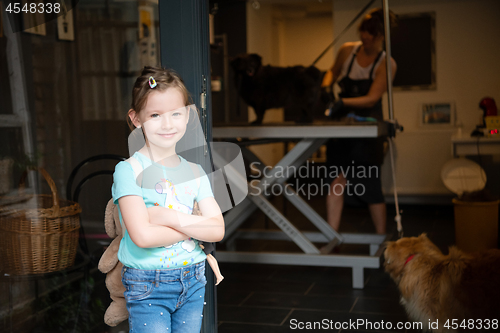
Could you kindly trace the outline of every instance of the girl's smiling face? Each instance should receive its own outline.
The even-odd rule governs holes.
[[[176,88],[169,88],[164,91],[156,91],[148,95],[145,107],[139,112],[132,111],[129,116],[136,127],[143,127],[148,146],[154,150],[159,149],[164,153],[175,154],[175,144],[182,138],[186,131],[187,124],[189,119],[189,109],[186,105],[183,94]]]

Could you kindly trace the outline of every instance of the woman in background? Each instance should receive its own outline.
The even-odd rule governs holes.
[[[327,112],[327,117],[338,118],[352,112],[357,116],[374,118],[378,121],[383,121],[383,116],[381,98],[387,88],[386,64],[384,46],[384,14],[382,8],[375,8],[364,17],[358,29],[361,41],[344,43],[340,48],[333,66],[326,74],[323,81],[323,86],[328,87],[337,82],[341,90],[339,98]],[[327,221],[335,230],[339,229],[344,201],[344,194],[354,196],[368,205],[369,209],[377,234],[386,234],[386,208],[381,188],[380,167],[383,162],[384,138],[374,139],[342,139],[330,140],[327,144],[327,163],[329,168],[336,167],[339,172],[338,176],[331,182],[330,191],[327,198]],[[396,71],[396,62],[391,58],[393,81]],[[396,16],[390,12],[391,27],[395,26]],[[343,174],[341,170],[350,170]]]

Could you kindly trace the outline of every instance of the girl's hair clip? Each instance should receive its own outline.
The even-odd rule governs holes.
[[[150,76],[149,79],[149,84],[150,88],[154,88],[158,85],[157,84],[154,78],[152,77],[154,76]]]

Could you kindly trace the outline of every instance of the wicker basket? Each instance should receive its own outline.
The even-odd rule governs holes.
[[[12,185],[12,170],[14,162],[12,159],[8,158],[4,159],[0,159],[0,194],[4,194],[6,193],[11,189]]]
[[[62,270],[73,265],[77,250],[80,224],[79,217],[82,207],[77,203],[59,199],[54,181],[43,168],[33,168],[41,173],[50,186],[52,195],[35,195],[30,198],[24,195],[24,183],[28,172],[22,174],[19,190],[19,197],[8,200],[3,200],[4,204],[0,205],[0,244],[1,270],[6,273],[14,275],[40,274]]]

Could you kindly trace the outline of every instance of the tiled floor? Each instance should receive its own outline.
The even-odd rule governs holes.
[[[382,269],[365,269],[365,289],[355,290],[351,288],[351,268],[315,267],[220,263],[221,270],[226,279],[217,287],[218,303],[218,333],[236,332],[241,333],[291,332],[302,323],[319,322],[330,325],[364,320],[374,325],[390,322],[394,325],[398,322],[409,322],[400,304],[396,286]],[[46,307],[42,312],[33,310],[33,305],[23,312],[15,311],[13,332],[73,332],[118,333],[129,331],[127,323],[111,328],[102,323],[103,314],[110,301],[104,282],[104,275],[94,269],[86,285],[91,292],[90,298],[81,297],[82,279],[45,295],[41,292],[51,283],[57,285],[57,281],[48,281],[40,284],[40,298],[35,308]],[[453,206],[404,206],[403,223],[406,236],[416,236],[424,231],[445,253],[454,240]],[[362,207],[346,207],[340,232],[374,232],[367,210]],[[241,240],[236,242],[237,250],[268,251],[300,251],[293,243],[281,241],[259,241]],[[294,224],[301,230],[314,230],[313,226],[290,205],[286,205],[281,198],[275,198],[273,202],[280,210],[293,217]],[[276,229],[272,222],[266,220],[262,213],[257,212],[242,227],[247,228]],[[325,331],[340,332],[393,332],[397,331],[419,332],[415,330],[382,329],[375,326],[371,329],[333,329]],[[341,253],[368,254],[367,246],[343,245],[337,250]],[[324,197],[310,202],[320,215],[325,216]],[[95,254],[94,265],[98,261],[100,244],[98,239],[90,239],[89,244]],[[3,319],[1,331],[10,332],[10,323]],[[394,217],[394,207],[388,205],[388,221]],[[88,234],[104,232],[98,228],[86,228]],[[80,315],[78,323],[70,317]],[[394,229],[394,223],[389,223],[389,230]],[[225,245],[219,245],[218,249],[223,249]],[[58,321],[63,322],[64,326],[58,325]],[[84,323],[82,315],[87,316]]]
[[[365,269],[365,289],[355,290],[351,288],[351,268],[230,264],[222,263],[221,268],[225,279],[218,288],[218,331],[222,333],[239,332],[289,332],[296,331],[300,324],[320,322],[332,332],[420,332],[415,329],[381,329],[391,323],[394,327],[399,322],[410,324],[403,308],[399,303],[399,296],[396,286],[382,269]],[[454,241],[453,206],[409,206],[404,208],[403,222],[406,236],[415,236],[425,232],[444,252]],[[374,232],[366,209],[349,207],[345,211],[341,232]],[[367,247],[352,246],[340,246],[340,253],[368,253]],[[365,321],[356,329],[335,329],[335,325],[358,322],[360,319]],[[260,249],[274,248],[275,245],[260,243],[251,245]],[[394,206],[388,206],[388,219],[392,220],[394,213]],[[317,201],[317,210],[321,213],[321,203]],[[295,216],[292,207],[286,207],[291,210],[290,216]],[[383,321],[386,325],[378,327]],[[249,243],[240,245],[248,247]]]

